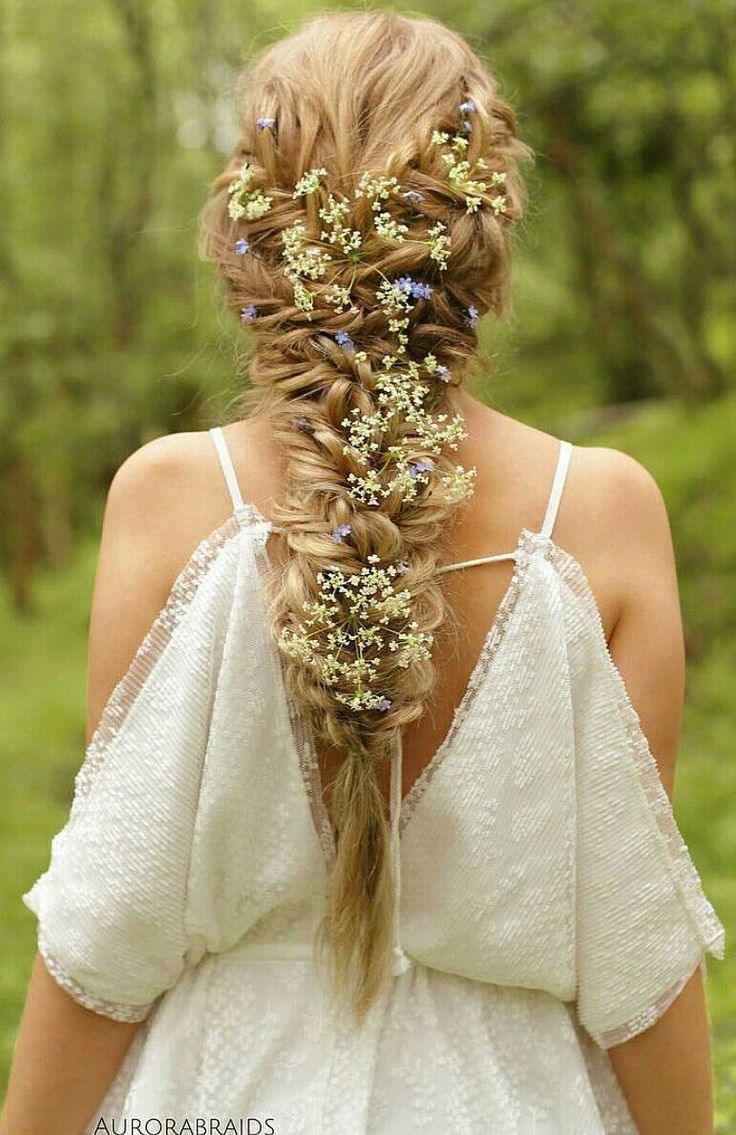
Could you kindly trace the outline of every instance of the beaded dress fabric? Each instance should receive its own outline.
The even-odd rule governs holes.
[[[596,602],[579,563],[551,538],[572,447],[564,440],[541,531],[522,530],[515,550],[485,559],[514,559],[514,572],[446,739],[403,801],[400,792],[400,747],[392,766],[392,850],[397,868],[394,977],[359,1031],[328,1007],[328,989],[311,947],[334,850],[310,733],[286,699],[277,649],[269,637],[263,585],[271,523],[243,499],[221,428],[211,430],[232,499],[233,514],[195,550],[105,708],[77,776],[68,823],[52,840],[49,866],[22,899],[38,920],[38,948],[55,980],[81,1005],[116,1020],[142,1023],[88,1131],[125,1130],[124,1121],[171,1118],[180,1124],[202,1117],[277,1135],[542,1135],[637,1135],[606,1050],[653,1025],[708,954],[723,958],[725,931],[702,888],[627,690],[607,647]]]

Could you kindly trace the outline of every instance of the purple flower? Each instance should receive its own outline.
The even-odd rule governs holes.
[[[475,103],[469,99],[460,104],[459,109],[461,113],[465,114],[474,112],[477,108]]]
[[[354,351],[354,343],[349,333],[345,331],[339,331],[334,335],[335,340],[346,352],[350,352]]]
[[[331,534],[331,538],[334,543],[338,543],[342,542],[343,538],[350,535],[352,530],[350,524],[346,523],[342,523],[337,526]]]
[[[407,200],[414,204],[420,204],[423,200],[423,196],[418,190],[407,190],[402,195]]]
[[[396,287],[401,291],[407,294],[411,294],[415,298],[429,298],[433,290],[431,285],[419,281],[415,281],[409,276],[402,276],[396,280]]]
[[[257,315],[257,309],[252,303],[241,309],[240,315],[241,323],[245,323],[253,321]]]
[[[447,366],[443,364],[438,364],[436,368],[435,367],[435,372],[440,379],[448,384],[450,382],[451,378],[450,372]]]
[[[402,575],[406,573],[410,568],[409,562],[404,561],[400,561],[396,566],[396,571],[397,575]]]
[[[473,128],[471,123],[466,119],[462,119],[462,128],[465,133],[471,133]]]
[[[300,416],[292,419],[292,422],[295,428],[304,432],[309,432],[309,421],[306,417]]]
[[[392,701],[384,696],[381,696],[375,704],[375,708],[380,711],[384,712],[390,708]]]
[[[475,328],[477,326],[479,315],[477,307],[475,305],[471,305],[466,312],[466,321],[471,328]]]
[[[261,117],[256,120],[256,126],[259,131],[262,131],[266,129],[271,129],[275,123],[275,118],[267,117]]]
[[[245,255],[249,252],[250,246],[248,240],[244,238],[239,238],[235,243],[234,248],[236,255],[241,256]]]
[[[431,471],[434,467],[431,461],[421,460],[410,464],[408,469],[410,476],[415,477],[420,473]]]

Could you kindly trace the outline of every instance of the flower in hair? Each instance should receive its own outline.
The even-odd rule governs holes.
[[[255,305],[250,304],[240,310],[240,318],[242,323],[251,322],[257,317],[257,310]]]
[[[394,177],[371,177],[368,173],[363,173],[354,194],[356,199],[363,197],[371,201],[375,229],[379,236],[402,243],[408,230],[408,226],[402,222],[396,221],[387,210],[382,208],[381,203],[386,201],[392,193],[398,191],[398,180]]]
[[[446,148],[440,157],[447,170],[448,179],[451,185],[465,196],[467,213],[477,212],[489,187],[476,177],[476,171],[486,169],[486,164],[481,158],[472,163],[462,156],[468,151],[468,139],[459,135],[450,136],[447,132],[434,131],[431,138],[431,144]]]
[[[346,523],[341,523],[332,531],[331,538],[334,543],[341,543],[344,537],[349,536],[352,531],[350,524]]]
[[[402,193],[402,195],[405,199],[413,204],[418,204],[422,203],[424,199],[423,194],[416,190],[411,189]]]
[[[295,305],[304,311],[309,312],[313,309],[315,293],[304,284],[302,277],[314,280],[321,279],[325,274],[332,257],[327,251],[316,246],[307,244],[309,239],[304,221],[299,218],[282,232],[283,255],[286,262],[284,273],[293,285]]]
[[[299,416],[292,419],[292,424],[299,430],[305,432],[309,432],[309,420],[303,416]]]
[[[321,232],[321,239],[327,239],[332,244],[336,244],[353,260],[358,259],[362,243],[362,236],[359,230],[351,228],[346,222],[350,214],[350,203],[346,200],[337,200],[331,192],[328,196],[327,205],[320,208],[319,213],[320,218],[327,224],[327,229]]]
[[[302,622],[295,627],[283,627],[278,641],[284,653],[310,666],[323,683],[334,690],[334,698],[356,712],[376,709],[384,713],[391,701],[385,694],[376,692],[374,686],[381,681],[382,649],[387,646],[396,656],[393,663],[405,668],[414,661],[429,658],[433,637],[430,633],[421,633],[412,617],[410,590],[397,588],[394,582],[399,573],[395,565],[380,566],[380,557],[372,553],[360,571],[349,573],[335,566],[317,573],[318,596],[302,605]]]
[[[415,477],[420,473],[432,471],[434,467],[433,463],[425,460],[419,460],[421,461],[411,463],[408,468],[411,476]]]
[[[466,321],[471,328],[475,328],[477,325],[479,317],[479,313],[477,308],[475,305],[471,305],[466,312]]]
[[[351,294],[348,288],[344,286],[332,283],[328,288],[323,297],[326,303],[335,306],[336,313],[343,313],[346,309],[356,314],[358,310],[352,302]]]
[[[294,199],[317,191],[322,178],[328,176],[328,171],[323,167],[317,167],[311,169],[303,174],[297,182],[293,195]]]
[[[477,109],[476,105],[473,101],[469,99],[460,104],[459,109],[462,114],[472,113]]]
[[[228,213],[231,219],[238,220],[243,217],[252,220],[262,217],[270,208],[273,200],[271,196],[267,196],[260,190],[251,190],[251,185],[255,172],[254,168],[247,160],[241,168],[237,176],[228,187],[228,194],[230,198],[228,205]]]
[[[435,225],[428,231],[429,243],[429,257],[437,263],[440,270],[445,270],[449,259],[450,251],[450,239],[447,233],[447,227],[443,222],[437,221]]]
[[[419,280],[412,280],[411,276],[401,276],[396,283],[417,300],[428,300],[430,295],[432,295],[432,284],[424,284]]]
[[[261,117],[256,119],[255,124],[258,130],[262,131],[266,129],[271,129],[275,123],[275,118],[269,117]]]
[[[355,348],[354,343],[349,333],[345,331],[338,331],[334,337],[336,342],[347,352],[353,352]]]
[[[249,252],[250,246],[248,240],[244,238],[240,238],[235,242],[234,249],[236,255],[241,256],[245,255]]]

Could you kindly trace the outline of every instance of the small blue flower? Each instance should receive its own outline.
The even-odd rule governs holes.
[[[460,104],[459,109],[463,114],[470,113],[474,112],[477,108],[475,103],[469,99]]]
[[[407,190],[402,195],[407,200],[414,204],[419,204],[424,200],[423,196],[418,190]]]
[[[350,524],[346,523],[342,523],[337,526],[331,534],[331,538],[334,543],[338,543],[342,542],[343,538],[350,535],[352,531]]]
[[[416,477],[419,473],[431,471],[434,467],[431,462],[425,460],[421,460],[417,462],[411,463],[408,470],[411,477]]]
[[[275,123],[275,118],[267,117],[261,117],[256,120],[256,126],[259,131],[262,131],[266,129],[271,129]]]
[[[418,282],[412,282],[411,289],[411,294],[416,298],[429,298],[431,295],[433,290],[432,286],[426,283]]]
[[[249,252],[250,246],[248,240],[244,238],[240,238],[235,243],[234,248],[236,255],[241,256],[245,255]]]
[[[442,364],[438,364],[435,370],[435,374],[443,381],[449,383],[451,379],[450,371],[446,365]]]
[[[253,321],[257,315],[257,309],[252,303],[241,309],[240,316],[241,322],[245,323]]]
[[[471,305],[466,312],[466,321],[471,328],[475,328],[477,326],[479,315],[477,307],[475,305]]]
[[[471,133],[473,128],[471,123],[466,119],[462,119],[462,128],[465,133]]]
[[[402,276],[395,281],[395,286],[401,291],[410,294],[414,285],[414,282],[410,276]]]
[[[338,331],[334,337],[336,342],[347,352],[351,352],[355,349],[353,340],[348,332],[344,331]]]
[[[396,571],[397,575],[402,575],[406,573],[410,568],[409,562],[404,561],[400,561],[396,566]]]
[[[384,696],[381,696],[375,704],[375,708],[380,711],[383,712],[387,711],[390,708],[392,701]]]
[[[299,430],[305,432],[309,432],[309,420],[305,417],[301,416],[293,419],[292,420],[293,425]]]

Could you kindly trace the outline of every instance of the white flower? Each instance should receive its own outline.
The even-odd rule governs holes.
[[[297,198],[317,191],[321,178],[328,176],[328,171],[322,167],[313,168],[304,173],[300,179],[298,180],[293,193],[293,198]]]

